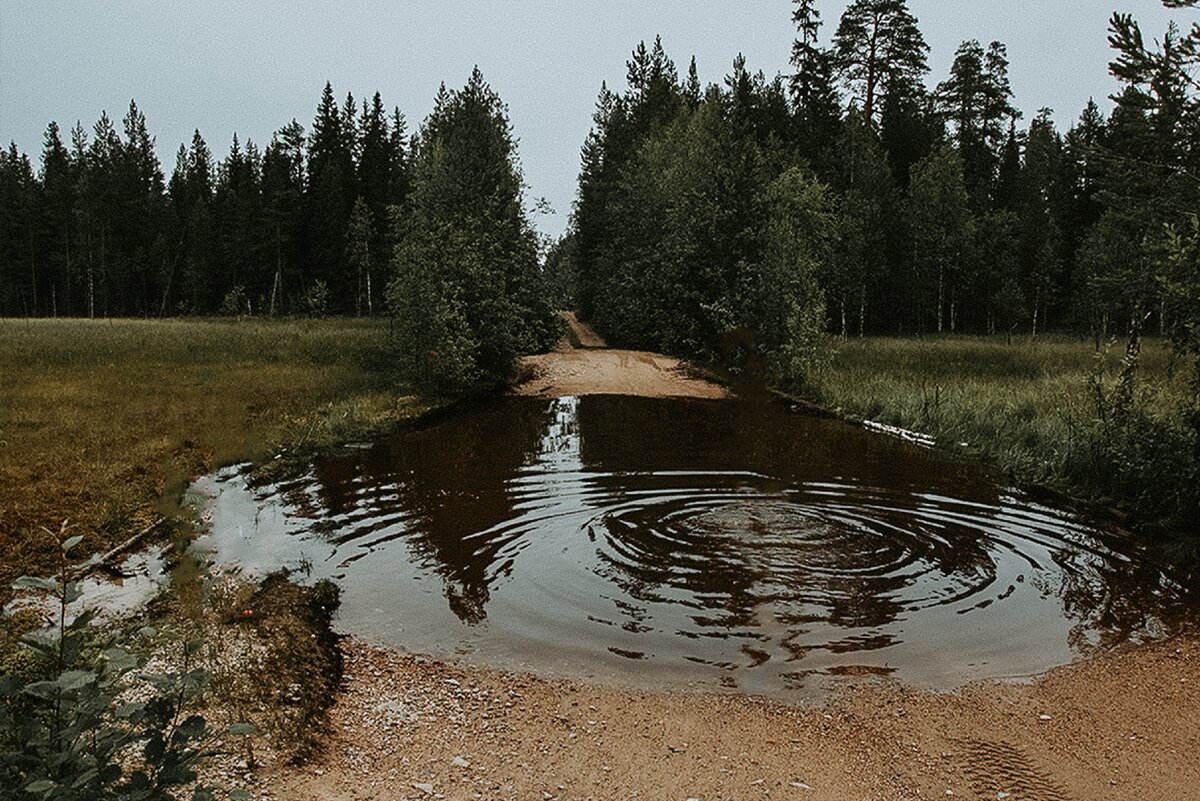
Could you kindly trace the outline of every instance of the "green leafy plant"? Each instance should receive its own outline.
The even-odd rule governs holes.
[[[198,764],[210,753],[212,733],[203,716],[196,712],[197,701],[208,681],[207,672],[194,665],[204,642],[186,637],[186,622],[181,631],[160,631],[146,626],[135,632],[97,626],[92,609],[75,610],[83,594],[79,580],[95,561],[72,566],[69,553],[83,540],[79,535],[69,536],[66,522],[57,532],[46,532],[57,540],[59,564],[56,577],[23,576],[14,583],[15,589],[39,592],[52,602],[52,626],[26,630],[19,643],[35,657],[25,670],[0,676],[0,783],[24,797],[49,801],[90,801],[102,799],[173,801],[190,788],[193,801],[216,800],[215,789],[196,784]],[[179,651],[173,668],[158,672],[146,671],[146,652],[153,648]],[[244,791],[232,791],[227,799],[248,798]]]

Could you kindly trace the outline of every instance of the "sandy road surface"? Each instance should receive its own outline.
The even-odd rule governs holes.
[[[1200,654],[1194,639],[1184,638],[1120,652],[1052,672],[1032,685],[978,684],[953,694],[931,694],[889,684],[862,686],[819,708],[790,707],[759,699],[727,695],[644,693],[443,664],[346,642],[347,686],[331,713],[330,736],[325,752],[304,767],[266,767],[252,786],[269,798],[324,801],[423,799],[622,799],[723,801],[727,799],[1041,799],[1045,801],[1196,799],[1200,793]]]
[[[685,362],[665,355],[640,351],[606,349],[604,340],[589,326],[578,321],[573,313],[560,313],[572,332],[554,352],[523,358],[521,362],[524,380],[513,389],[516,394],[549,397],[600,394],[620,394],[656,397],[722,398],[729,396],[726,389],[694,374]]]

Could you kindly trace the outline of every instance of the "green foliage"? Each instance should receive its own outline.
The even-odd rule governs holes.
[[[0,783],[23,792],[23,797],[59,801],[97,801],[101,799],[170,800],[191,786],[193,799],[214,799],[213,790],[194,783],[210,734],[205,719],[194,711],[194,703],[207,682],[207,673],[193,665],[203,642],[180,636],[178,668],[164,672],[143,672],[145,641],[163,636],[149,628],[134,635],[106,632],[95,626],[91,610],[74,611],[82,594],[76,577],[80,568],[69,566],[70,554],[83,537],[67,535],[66,523],[54,536],[58,544],[60,568],[56,578],[21,577],[13,587],[43,593],[56,604],[52,627],[30,629],[20,641],[36,659],[24,672],[0,675]],[[146,690],[130,692],[136,684]]]
[[[836,219],[827,187],[794,167],[774,181],[765,192],[766,216],[762,237],[763,255],[758,269],[747,270],[737,296],[746,305],[738,319],[743,327],[754,326],[759,334],[759,347],[767,358],[773,374],[792,385],[804,383],[823,356],[824,303],[817,279],[822,267],[829,259],[837,228]]]
[[[914,167],[908,207],[912,231],[915,286],[919,287],[918,306],[924,309],[934,307],[937,331],[956,330],[957,297],[962,280],[962,273],[972,234],[973,226],[963,174],[962,160],[958,152],[946,145],[936,149]]]
[[[1178,369],[1178,358],[1162,340],[1149,342],[1140,355],[1141,380],[1123,413],[1114,414],[1125,360],[1120,350],[1104,349],[1098,352],[1087,341],[1050,335],[1009,342],[1006,337],[870,338],[842,343],[827,368],[816,372],[811,393],[824,404],[847,415],[916,430],[934,436],[943,449],[985,457],[1020,482],[1054,487],[1075,497],[1123,509],[1136,524],[1199,547],[1194,525],[1200,510],[1200,456],[1195,418],[1189,414],[1194,391],[1188,374]]]
[[[538,242],[522,207],[522,182],[505,107],[476,68],[464,89],[440,94],[435,108],[424,124],[414,150],[411,201],[394,216],[397,244],[386,298],[395,320],[395,342],[402,369],[419,387],[438,393],[459,393],[504,382],[513,376],[518,356],[550,347],[555,333],[538,262]]]
[[[831,194],[806,170],[788,165],[774,111],[781,88],[746,70],[744,59],[738,59],[724,89],[710,87],[701,99],[688,87],[672,83],[675,70],[657,43],[652,51],[636,50],[630,63],[630,75],[651,74],[653,93],[634,81],[622,96],[603,92],[594,130],[587,147],[573,242],[577,255],[580,307],[613,343],[711,359],[728,358],[739,368],[750,347],[780,376],[797,377],[807,369],[823,326],[823,296],[816,277],[828,260],[838,226]]]
[[[880,96],[909,94],[928,70],[927,55],[929,49],[905,0],[853,0],[843,14],[833,40],[836,64],[842,80],[852,89],[865,117],[870,123],[875,121]]]
[[[322,317],[326,315],[329,309],[330,289],[324,280],[318,279],[311,284],[303,296],[301,307],[305,315],[312,317]]]

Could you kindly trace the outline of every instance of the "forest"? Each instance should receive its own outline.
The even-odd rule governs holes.
[[[701,85],[694,58],[682,74],[659,39],[638,45],[627,63],[627,86],[600,89],[592,130],[582,147],[578,193],[568,232],[552,244],[541,238],[529,220],[508,110],[477,68],[461,91],[439,90],[432,113],[411,137],[400,109],[387,110],[378,92],[363,104],[325,84],[309,130],[293,119],[264,147],[237,139],[219,162],[198,130],[166,180],[145,115],[132,101],[119,127],[104,113],[91,130],[49,123],[38,167],[13,145],[0,156],[0,316],[392,315],[397,365],[414,386],[452,394],[509,380],[519,355],[551,346],[556,334],[549,310],[574,307],[615,345],[656,350],[735,368],[751,351],[762,356],[773,381],[802,389],[829,355],[830,336],[972,334],[1033,337],[1059,331],[1090,339],[1098,352],[1117,340],[1126,352],[1121,376],[1093,383],[1099,420],[1122,419],[1136,406],[1136,374],[1143,335],[1160,335],[1189,363],[1200,355],[1200,104],[1193,69],[1200,55],[1200,26],[1148,39],[1133,16],[1116,14],[1110,20],[1114,109],[1089,101],[1066,131],[1058,131],[1050,108],[1027,119],[1014,106],[1005,44],[963,41],[945,80],[930,84],[927,43],[905,0],[853,0],[826,41],[814,0],[794,1],[791,69],[770,78],[739,54],[721,84]],[[1161,447],[1191,454],[1197,447],[1195,398],[1173,412]],[[1195,6],[1195,0],[1163,0],[1168,7]]]

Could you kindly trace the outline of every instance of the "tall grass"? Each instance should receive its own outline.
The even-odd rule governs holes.
[[[33,532],[69,517],[87,538],[82,547],[100,549],[175,507],[182,482],[194,473],[230,462],[259,459],[286,445],[308,447],[366,436],[419,410],[417,399],[395,391],[382,349],[387,323],[370,320],[0,320],[0,587],[20,572],[39,572],[44,555]]]
[[[1114,504],[1148,524],[1163,524],[1178,531],[1186,527],[1196,496],[1195,432],[1184,419],[1195,398],[1190,384],[1192,365],[1174,354],[1164,342],[1150,339],[1142,348],[1134,413],[1118,425],[1099,420],[1096,387],[1110,387],[1120,369],[1123,347],[1113,346],[1097,351],[1091,342],[1057,335],[1007,342],[1002,338],[945,336],[924,338],[871,338],[841,342],[829,364],[813,378],[812,390],[822,404],[853,418],[873,420],[930,434],[946,449],[983,455],[1018,481],[1047,485],[1086,500]]]

